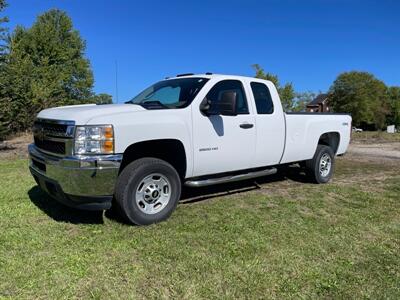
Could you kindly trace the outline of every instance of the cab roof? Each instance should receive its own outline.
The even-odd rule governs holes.
[[[168,77],[164,79],[169,79],[188,78],[200,78],[198,77],[204,78],[213,79],[211,78],[226,79],[248,80],[261,81],[268,81],[261,79],[257,78],[248,76],[230,75],[226,74],[217,74],[206,72],[208,73],[202,73],[198,74],[190,73],[179,74],[174,77]]]

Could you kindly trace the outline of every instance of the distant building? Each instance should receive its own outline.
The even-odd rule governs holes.
[[[330,108],[328,101],[328,94],[320,94],[313,100],[309,103],[307,104],[306,108],[307,112],[330,112],[331,109]]]

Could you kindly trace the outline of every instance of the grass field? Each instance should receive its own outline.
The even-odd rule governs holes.
[[[168,221],[147,227],[128,226],[114,219],[112,214],[90,213],[66,208],[56,203],[39,190],[28,173],[26,160],[0,160],[1,175],[0,182],[0,298],[34,299],[75,298],[93,299],[180,298],[343,298],[400,299],[400,183],[399,164],[385,164],[357,161],[341,158],[338,162],[335,178],[331,184],[315,185],[302,182],[304,178],[291,171],[286,179],[281,176],[271,177],[258,186],[248,183],[234,186],[240,189],[229,194],[217,193],[230,188],[226,186],[209,191],[200,191],[182,202]]]

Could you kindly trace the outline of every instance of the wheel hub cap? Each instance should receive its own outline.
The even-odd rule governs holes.
[[[171,186],[169,181],[163,174],[154,173],[149,175],[142,179],[137,188],[135,197],[137,205],[141,211],[147,214],[154,214],[160,212],[168,203],[171,197]]]
[[[320,174],[322,177],[326,177],[330,172],[332,163],[331,157],[326,153],[324,153],[321,157],[319,166],[319,170]]]

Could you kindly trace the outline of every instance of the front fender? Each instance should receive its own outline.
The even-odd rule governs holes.
[[[190,106],[184,109],[158,110],[148,110],[131,114],[120,114],[91,119],[91,124],[112,124],[114,128],[115,146],[115,153],[124,153],[129,146],[136,143],[147,141],[165,139],[173,139],[178,140],[183,144],[186,155],[186,175],[189,176],[193,173],[193,154],[191,150],[192,139],[191,134],[192,130]]]

